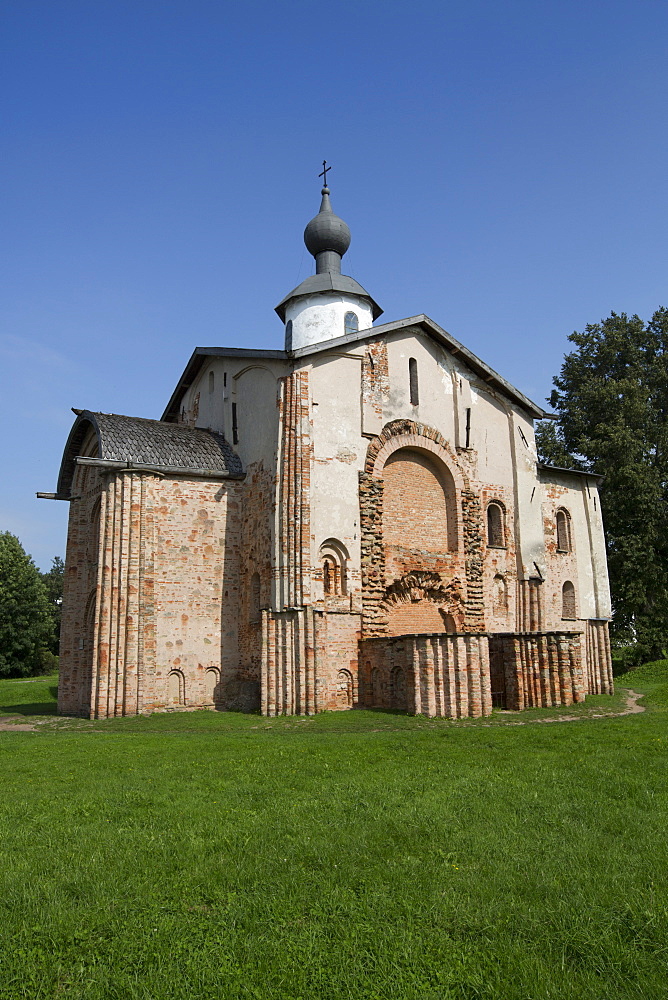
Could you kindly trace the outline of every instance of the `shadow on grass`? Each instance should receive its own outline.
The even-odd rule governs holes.
[[[58,690],[57,686],[51,686],[47,689],[52,696],[53,700],[45,702],[34,702],[18,704],[0,704],[0,715],[20,716],[34,716],[55,715],[57,712],[57,696]]]

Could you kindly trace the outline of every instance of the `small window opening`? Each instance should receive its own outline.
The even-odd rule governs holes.
[[[562,619],[576,619],[576,608],[575,589],[572,581],[566,581],[563,586],[562,591]]]
[[[471,429],[471,407],[466,408],[466,417],[465,440],[465,446],[467,449],[470,447]]]
[[[558,510],[556,514],[557,550],[559,552],[567,553],[571,551],[570,519],[565,510]]]
[[[292,350],[293,325],[293,321],[289,320],[286,325],[285,336],[285,348],[287,352]]]
[[[215,380],[214,372],[210,371],[208,375],[208,390],[211,395],[214,392]]]
[[[419,405],[419,400],[418,375],[417,360],[413,358],[409,358],[409,375],[410,401],[411,405]]]
[[[237,411],[237,406],[236,402],[232,402],[232,426],[233,444],[238,444],[238,434]]]
[[[227,372],[224,372],[223,375],[223,386],[226,387],[227,385]]]
[[[350,334],[357,333],[359,329],[359,322],[357,314],[351,311],[350,311],[345,314],[344,321],[344,330],[345,334]]]
[[[503,511],[499,503],[492,502],[488,505],[487,512],[487,537],[488,545],[494,547],[504,547],[505,543],[504,534],[503,515]]]
[[[335,596],[341,594],[341,589],[340,568],[333,558],[326,558],[323,563],[323,587],[325,595],[330,596]]]

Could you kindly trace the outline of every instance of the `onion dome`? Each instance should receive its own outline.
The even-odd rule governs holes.
[[[307,225],[304,232],[304,241],[308,250],[316,259],[316,274],[327,270],[340,272],[341,258],[349,248],[351,240],[351,236],[349,228],[345,222],[333,212],[329,197],[330,193],[328,187],[324,186],[321,193],[322,199],[319,212]],[[320,256],[326,254],[326,259]]]

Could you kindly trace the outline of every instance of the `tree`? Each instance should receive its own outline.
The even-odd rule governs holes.
[[[64,572],[64,563],[61,557],[55,556],[49,571],[40,575],[45,588],[51,612],[53,627],[48,649],[54,654],[58,654],[62,611],[63,586]]]
[[[8,532],[2,532],[0,536],[0,676],[26,676],[39,672],[42,665],[42,655],[49,642],[53,627],[53,621],[45,588],[39,573],[31,557],[27,555],[17,537]]]
[[[638,317],[612,313],[610,317],[570,336],[577,349],[566,356],[549,401],[558,415],[557,427],[542,427],[539,433],[539,455],[548,462],[602,473],[601,496],[613,605],[613,635],[619,642],[636,642],[640,655],[651,659],[662,656],[668,640],[668,309],[660,308],[646,324]]]

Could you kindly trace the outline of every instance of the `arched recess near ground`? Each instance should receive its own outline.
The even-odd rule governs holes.
[[[205,672],[205,704],[216,704],[220,699],[220,672],[218,668],[214,667],[209,667]]]
[[[183,673],[179,670],[171,670],[167,679],[167,703],[168,707],[176,707],[185,705],[185,678]]]
[[[353,677],[349,670],[343,668],[338,671],[337,678],[337,707],[343,709],[353,708],[354,693],[353,688]]]

